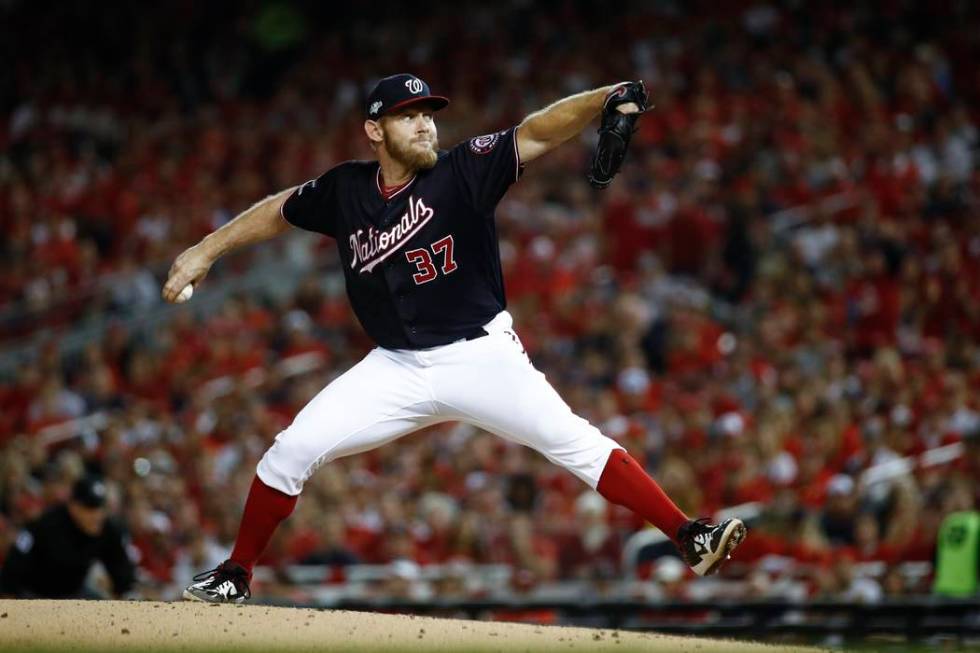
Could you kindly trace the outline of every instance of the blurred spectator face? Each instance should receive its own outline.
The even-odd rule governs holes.
[[[322,523],[321,534],[322,542],[325,547],[334,547],[339,548],[345,545],[346,533],[346,528],[342,517],[336,514],[330,514],[325,517]]]
[[[866,269],[869,276],[879,276],[884,274],[886,268],[884,256],[879,250],[870,251],[865,261],[867,267]]]
[[[384,551],[386,559],[390,561],[401,560],[413,560],[415,556],[414,545],[409,532],[404,527],[396,526],[389,529],[385,534]]]
[[[832,570],[824,567],[817,567],[813,573],[813,583],[816,589],[815,596],[819,597],[824,596],[831,596],[843,590],[837,576]]]
[[[423,107],[413,106],[383,117],[378,121],[366,121],[365,129],[374,147],[382,147],[390,157],[410,170],[429,169],[435,165],[437,158],[438,140],[437,131],[431,110]]]
[[[75,501],[69,501],[67,505],[70,516],[80,530],[91,537],[96,537],[101,533],[104,525],[107,514],[105,507],[90,507]]]
[[[515,516],[511,524],[511,537],[516,546],[529,546],[533,536],[533,530],[530,518],[524,515]]]
[[[838,585],[841,589],[845,589],[850,585],[854,578],[855,572],[853,561],[848,556],[840,556],[834,564],[833,571],[837,578]]]
[[[906,584],[899,568],[897,567],[891,567],[885,575],[882,581],[883,591],[890,596],[899,596],[905,594]]]
[[[877,546],[879,537],[879,529],[877,521],[873,515],[865,513],[858,516],[855,525],[855,542],[858,547],[873,547]]]
[[[434,532],[441,533],[447,532],[453,527],[454,519],[454,508],[451,504],[442,503],[431,506],[425,517],[426,523]]]
[[[969,483],[966,479],[960,478],[956,478],[951,483],[948,492],[944,495],[942,507],[944,514],[960,511],[969,511],[974,509],[974,496]]]
[[[828,482],[826,511],[829,513],[838,514],[846,514],[854,511],[856,507],[857,499],[854,493],[854,483],[852,479],[845,475],[841,474],[834,477]]]

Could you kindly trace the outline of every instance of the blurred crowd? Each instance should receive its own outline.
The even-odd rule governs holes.
[[[363,96],[379,75],[411,70],[453,101],[436,119],[443,145],[505,127],[562,95],[622,79],[643,78],[656,108],[643,117],[623,173],[606,192],[595,193],[584,180],[594,132],[535,162],[503,200],[497,215],[510,309],[531,357],[571,406],[638,457],[687,514],[699,517],[733,505],[759,503],[764,509],[727,571],[758,596],[779,596],[789,578],[802,595],[874,597],[924,591],[929,581],[896,572],[901,562],[933,560],[938,525],[952,511],[976,509],[980,498],[980,139],[980,15],[971,3],[955,3],[940,15],[917,3],[887,2],[825,7],[790,3],[630,3],[615,17],[599,3],[516,3],[429,12],[381,2],[383,11],[298,4],[123,6],[93,13],[77,2],[42,8],[15,2],[4,7],[5,49],[16,52],[0,109],[0,347],[36,346],[33,357],[0,380],[0,557],[24,524],[64,497],[85,470],[105,475],[113,508],[128,528],[144,594],[163,595],[228,555],[255,463],[274,437],[317,391],[370,349],[335,282],[339,272],[331,240],[306,241],[315,264],[287,299],[262,292],[232,295],[206,317],[194,311],[197,297],[146,329],[128,320],[156,307],[165,270],[180,251],[272,191],[295,185],[348,158],[371,158],[361,129]],[[341,570],[354,563],[491,563],[511,566],[515,589],[564,580],[606,583],[623,575],[623,544],[644,525],[538,455],[478,430],[448,423],[324,468],[315,475],[263,561],[266,565],[321,564]],[[956,456],[868,484],[866,469],[950,444]],[[636,566],[638,579],[658,578],[674,597],[690,593],[689,577],[658,560]],[[108,315],[116,320],[94,342],[63,351],[60,334]],[[205,285],[238,276],[251,265],[260,246],[219,267]],[[880,562],[878,578],[857,578],[857,564]],[[55,438],[51,426],[98,414]]]

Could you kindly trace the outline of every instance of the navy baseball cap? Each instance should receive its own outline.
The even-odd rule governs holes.
[[[368,97],[366,105],[366,114],[368,119],[377,120],[390,111],[420,102],[425,102],[431,105],[434,110],[440,110],[449,104],[448,98],[431,94],[428,84],[414,75],[403,73],[383,78],[376,85]]]
[[[105,483],[99,478],[92,476],[84,476],[76,481],[72,489],[72,493],[71,498],[76,502],[91,508],[97,508],[102,507],[106,504],[107,496],[107,489]]]

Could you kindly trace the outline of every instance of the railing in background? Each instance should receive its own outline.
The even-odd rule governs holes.
[[[920,470],[951,463],[964,455],[965,447],[961,441],[951,444],[933,448],[918,455],[901,458],[874,465],[863,471],[858,480],[858,486],[862,493],[874,491],[884,484]],[[669,549],[669,540],[665,534],[655,528],[647,528],[634,533],[624,545],[623,562],[625,570],[635,571],[642,550],[664,546]],[[736,517],[747,523],[751,523],[763,515],[765,506],[757,501],[720,509],[714,516],[715,521]]]
[[[868,468],[863,472],[859,481],[861,486],[867,488],[911,473],[917,469],[922,469],[950,463],[961,457],[965,449],[962,441],[930,449],[917,456],[911,456],[884,462]]]
[[[265,585],[284,582],[312,600],[325,604],[371,599],[378,596],[377,586],[393,579],[424,585],[455,579],[464,579],[469,586],[461,592],[470,598],[477,597],[486,600],[551,602],[576,599],[586,594],[605,600],[637,600],[640,595],[649,597],[645,589],[662,581],[642,579],[625,573],[620,577],[598,584],[590,579],[539,582],[521,591],[513,587],[515,568],[506,564],[478,564],[461,561],[438,564],[423,565],[407,560],[398,560],[388,564],[359,564],[343,566],[317,565],[289,565],[275,569],[262,566],[256,567],[253,578],[255,583]],[[749,582],[743,578],[698,577],[687,579],[687,597],[693,600],[729,600],[760,589],[749,587]],[[910,561],[896,564],[901,576],[917,581],[927,578],[933,572],[930,562]],[[855,577],[881,579],[888,567],[886,562],[871,561],[854,564]],[[780,574],[804,579],[815,569],[814,565],[785,557]],[[804,594],[754,594],[755,600],[789,600],[794,597],[804,600],[810,589],[801,585]],[[909,594],[924,596],[921,591]]]
[[[695,635],[734,636],[761,639],[790,635],[809,637],[839,636],[848,639],[860,639],[872,634],[893,634],[915,642],[937,634],[963,637],[980,635],[980,603],[974,600],[953,600],[930,597],[912,597],[873,604],[819,600],[800,602],[745,600],[689,602],[609,601],[583,597],[579,600],[563,602],[520,599],[512,601],[435,601],[419,602],[380,599],[339,602],[330,606],[312,605],[303,607],[329,607],[333,609],[437,615],[463,615],[472,619],[490,618],[515,619],[523,612],[555,611],[557,623],[587,623],[591,626]]]
[[[833,215],[852,208],[858,205],[860,201],[860,194],[854,191],[848,191],[825,197],[815,202],[785,209],[770,214],[767,219],[774,234],[778,236],[801,227],[810,221],[817,210],[821,211],[829,215]]]

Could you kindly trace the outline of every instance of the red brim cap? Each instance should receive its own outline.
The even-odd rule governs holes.
[[[382,111],[378,116],[378,118],[404,107],[422,103],[426,103],[432,106],[433,110],[438,111],[446,107],[449,103],[449,99],[443,96],[430,95],[428,96],[409,98],[398,103]]]

